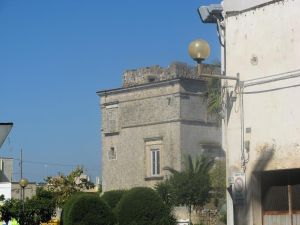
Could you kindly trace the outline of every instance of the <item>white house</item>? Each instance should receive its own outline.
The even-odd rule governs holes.
[[[228,187],[228,224],[249,224],[262,225],[277,224],[284,225],[288,224],[295,225],[300,224],[300,107],[297,100],[300,95],[300,22],[299,17],[300,1],[296,0],[223,0],[223,18],[218,21],[222,46],[222,60],[223,74],[227,76],[239,76],[240,82],[223,80],[224,94],[223,147],[226,151]]]

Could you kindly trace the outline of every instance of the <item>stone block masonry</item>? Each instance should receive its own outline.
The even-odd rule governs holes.
[[[197,72],[197,67],[188,65],[185,63],[177,62],[173,62],[168,68],[163,68],[157,65],[155,66],[147,67],[134,70],[128,70],[124,73],[123,78],[123,87],[127,87],[139,85],[154,82],[162,81],[177,78],[202,79]],[[203,69],[202,74],[220,74],[220,66],[216,65],[207,64],[203,64]]]

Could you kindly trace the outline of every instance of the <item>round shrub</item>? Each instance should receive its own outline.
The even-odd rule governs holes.
[[[67,200],[64,205],[63,208],[61,216],[61,225],[64,224],[62,225],[68,224],[69,213],[71,208],[72,208],[73,204],[80,194],[81,195],[86,193],[76,193]]]
[[[168,207],[166,207],[160,197],[156,194],[154,190],[149,188],[139,187],[130,190],[124,195],[116,207],[115,210],[120,225],[172,225],[176,224],[176,221],[172,215]]]
[[[111,208],[112,209],[114,209],[122,197],[126,192],[126,190],[111,190],[113,191],[108,191],[104,193],[101,197],[101,199],[105,201]]]
[[[81,195],[76,195],[70,198],[67,202],[64,207],[63,216],[63,224],[66,225],[113,225],[115,222],[115,218],[109,206],[102,200],[101,200],[99,196],[94,194],[79,194]]]

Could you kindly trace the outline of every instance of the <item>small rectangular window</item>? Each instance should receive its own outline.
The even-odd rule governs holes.
[[[108,153],[108,159],[111,160],[116,160],[116,152],[114,147],[111,147]]]
[[[119,131],[119,126],[118,122],[119,118],[118,111],[119,109],[117,104],[115,105],[110,105],[106,107],[105,112],[105,124],[104,128],[105,128],[104,132],[107,133],[114,133]]]
[[[161,137],[152,137],[148,138],[144,138],[145,144],[144,158],[145,172],[145,179],[146,181],[155,180],[161,180],[165,177],[163,176],[164,172],[161,168],[165,167],[164,166],[164,157],[163,138]]]
[[[151,172],[152,174],[150,175],[155,176],[160,175],[160,153],[159,149],[152,149],[151,152]]]

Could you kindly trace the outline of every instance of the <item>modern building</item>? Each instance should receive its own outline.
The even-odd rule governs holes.
[[[103,190],[126,189],[137,186],[153,187],[158,181],[162,181],[167,175],[163,168],[168,166],[178,170],[182,168],[183,156],[189,154],[194,155],[207,154],[224,157],[224,153],[221,149],[221,131],[219,119],[216,115],[207,111],[207,81],[199,76],[195,67],[191,67],[181,63],[175,63],[166,68],[156,66],[127,71],[123,75],[123,86],[120,88],[96,92],[100,97],[100,102],[102,117],[102,172]],[[220,67],[213,65],[204,65],[202,72],[208,74],[220,74]]]
[[[226,152],[228,187],[229,192],[227,200],[228,205],[227,224],[250,225],[269,225],[273,224],[288,225],[300,225],[300,107],[297,102],[300,95],[300,22],[299,17],[300,1],[294,0],[223,0],[223,19],[217,20],[223,49],[222,59],[223,74],[227,76],[239,76],[240,82],[224,80],[223,85],[226,89],[224,104],[225,116],[223,124],[223,147]],[[217,11],[210,10],[209,14],[213,14]]]

